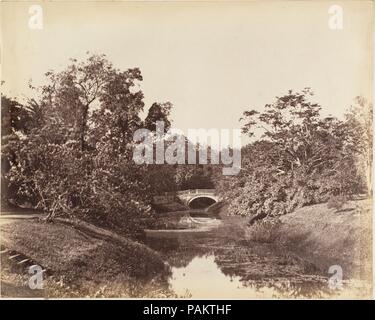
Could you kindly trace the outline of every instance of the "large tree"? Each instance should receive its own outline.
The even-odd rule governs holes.
[[[320,105],[311,101],[313,94],[311,90],[307,88],[300,92],[289,91],[285,96],[276,97],[275,102],[265,105],[264,111],[249,110],[244,113],[244,124],[243,131],[255,140],[242,150],[242,169],[239,175],[222,179],[219,183],[219,188],[227,199],[231,199],[230,210],[235,213],[242,214],[255,214],[263,216],[288,213],[300,206],[327,200],[332,196],[350,196],[364,190],[363,176],[356,168],[356,160],[360,150],[353,147],[356,136],[353,132],[359,124],[352,121],[341,121],[333,117],[322,117],[320,113]]]
[[[139,68],[128,69],[123,71],[115,68],[104,56],[94,55],[81,62],[73,59],[68,67],[60,72],[50,71],[46,74],[47,84],[37,89],[38,97],[28,103],[27,115],[25,123],[34,125],[21,126],[17,123],[10,124],[11,131],[16,133],[15,138],[10,142],[4,155],[9,162],[9,170],[6,175],[10,187],[17,191],[13,199],[22,204],[24,198],[33,199],[32,204],[49,213],[49,219],[59,214],[94,220],[99,223],[129,229],[132,222],[136,223],[137,217],[148,212],[150,208],[150,200],[151,179],[146,179],[148,167],[136,165],[132,160],[133,132],[143,126],[140,115],[144,107],[142,91],[138,89],[137,82],[143,80]],[[21,106],[13,106],[14,102],[10,107],[21,110]],[[166,114],[163,118],[169,121]],[[21,117],[15,117],[18,122]]]
[[[71,64],[64,70],[59,72],[49,71],[45,74],[47,78],[48,84],[40,88],[42,97],[40,103],[41,107],[47,110],[50,118],[69,129],[69,138],[79,141],[82,151],[85,147],[86,139],[90,111],[98,106],[99,98],[103,95],[104,85],[108,83],[110,75],[114,73],[112,64],[108,62],[104,55],[92,55],[87,58],[87,60],[79,62],[75,59],[71,59]]]
[[[355,164],[364,175],[366,179],[367,191],[368,195],[372,195],[372,183],[373,179],[372,177],[373,155],[373,105],[363,97],[359,96],[355,98],[355,103],[346,114],[346,122],[345,129],[348,133],[349,139],[347,148],[351,152],[357,155]]]
[[[331,159],[332,153],[340,142],[340,138],[344,138],[336,129],[340,125],[337,119],[330,117],[323,119],[320,115],[321,106],[308,100],[309,96],[313,96],[312,91],[308,88],[300,92],[294,92],[290,90],[287,95],[281,97],[277,97],[274,103],[265,105],[265,111],[261,112],[253,110],[245,112],[245,123],[242,131],[252,137],[256,134],[256,128],[261,134],[260,138],[271,142],[275,144],[281,154],[279,155],[282,160],[279,166],[280,172],[287,170],[294,171],[304,165],[308,173],[328,163]],[[335,129],[337,134],[333,134]]]

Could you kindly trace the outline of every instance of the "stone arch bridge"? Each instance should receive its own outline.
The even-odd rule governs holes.
[[[155,204],[166,204],[179,200],[184,204],[188,206],[191,206],[195,200],[202,199],[210,199],[214,202],[220,202],[220,197],[216,193],[216,189],[191,189],[187,190],[172,192],[167,192],[159,196],[155,196],[153,200]]]

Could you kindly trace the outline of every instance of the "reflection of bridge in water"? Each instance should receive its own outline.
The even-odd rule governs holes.
[[[216,193],[216,189],[192,189],[188,190],[185,190],[173,192],[166,192],[162,195],[154,197],[154,204],[166,204],[174,202],[177,200],[190,207],[193,206],[194,202],[211,199],[211,203],[219,202],[220,198]]]

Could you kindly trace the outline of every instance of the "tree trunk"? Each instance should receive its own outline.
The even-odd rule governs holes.
[[[88,110],[89,105],[86,105],[83,109],[82,120],[81,127],[80,138],[80,142],[81,150],[83,151],[85,148],[85,142],[86,124],[87,120]]]

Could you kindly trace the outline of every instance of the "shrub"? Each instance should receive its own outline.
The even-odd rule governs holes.
[[[260,220],[256,221],[252,226],[248,227],[246,231],[246,235],[247,239],[252,241],[270,243],[275,242],[279,238],[281,225],[281,220],[278,218],[267,218]]]

